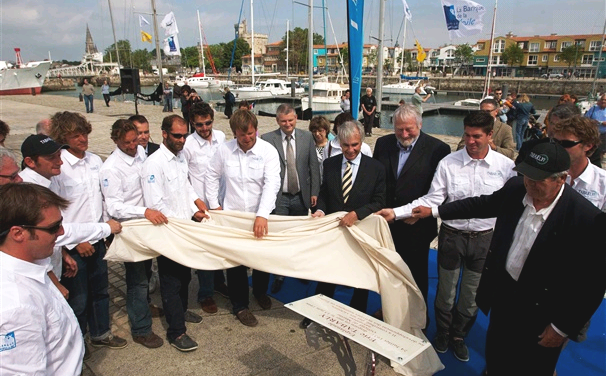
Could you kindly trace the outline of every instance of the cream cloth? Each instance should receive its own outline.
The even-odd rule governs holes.
[[[269,219],[269,233],[261,240],[253,238],[252,230],[255,214],[233,211],[210,211],[211,219],[201,223],[170,218],[167,225],[153,226],[148,220],[135,220],[124,222],[122,232],[116,236],[106,255],[108,261],[141,261],[162,255],[193,269],[212,270],[223,269],[243,265],[266,272],[298,278],[320,281],[366,289],[380,293],[385,322],[423,339],[427,340],[420,329],[425,326],[426,312],[424,301],[408,267],[396,252],[387,222],[381,217],[372,215],[350,227],[339,227],[339,220],[347,213],[339,212],[321,218],[282,216],[271,215]],[[433,347],[429,348],[403,367],[392,363],[398,373],[406,375],[431,375],[444,368]]]

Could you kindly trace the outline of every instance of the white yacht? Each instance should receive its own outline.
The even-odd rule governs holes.
[[[322,82],[315,82],[313,85],[313,114],[328,114],[341,112],[340,104],[344,89],[338,83]],[[301,98],[302,111],[309,109],[309,95]]]

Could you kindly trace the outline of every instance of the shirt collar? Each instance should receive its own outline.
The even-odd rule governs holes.
[[[280,129],[281,136],[281,140],[284,141],[286,139],[287,135]],[[294,140],[296,139],[295,134],[296,129],[293,129],[293,131],[291,135],[293,141]]]
[[[353,160],[349,161],[350,163],[354,165],[358,165],[359,166],[361,159],[362,153],[360,152]],[[343,154],[342,160],[342,164],[346,164],[347,160],[348,161]]]
[[[116,147],[115,153],[125,162],[130,166],[132,166],[136,159],[139,159],[141,162],[145,160],[145,150],[142,146],[138,145],[137,149],[137,153],[134,158],[130,156],[122,151],[118,148]]]
[[[85,161],[89,158],[89,153],[85,151],[85,157],[81,159],[77,157],[71,153],[66,149],[62,149],[62,155],[69,164],[73,166],[81,161]]]
[[[237,139],[233,139],[233,144],[231,148],[232,153],[239,151],[243,153],[244,154],[250,153],[254,154],[259,155],[259,148],[260,148],[259,144],[264,141],[259,137],[257,135],[256,140],[254,146],[246,152],[243,151],[238,144]]]
[[[211,140],[210,142],[207,140],[201,137],[197,132],[193,132],[191,135],[201,146],[208,143],[209,144],[216,144],[219,142],[218,141],[215,134],[215,130],[213,129],[211,132]]]
[[[533,199],[527,193],[523,199],[523,205],[530,208],[529,214],[534,215],[540,215],[544,221],[546,220],[559,200],[562,194],[566,184],[563,184],[558,194],[554,200],[549,206],[544,208],[537,211],[536,210],[533,204]]]
[[[173,159],[179,160],[179,162],[182,158],[181,159],[182,152],[180,152],[176,155],[173,153],[162,143],[161,145],[160,143],[160,147],[159,151],[161,151],[167,161],[171,161]]]
[[[25,175],[26,179],[24,179],[30,181],[30,179],[37,184],[43,186],[47,188],[51,185],[51,181],[43,176],[37,172],[33,170],[28,167],[25,168],[25,169],[21,171],[19,175],[23,178]]]
[[[10,271],[14,273],[37,281],[44,284],[47,270],[47,265],[40,265],[22,260],[7,254],[3,252],[0,252],[0,268]]]
[[[595,173],[592,167],[592,163],[588,158],[587,160],[588,164],[587,165],[583,172],[574,180],[577,181],[579,180],[582,181],[586,184],[590,184],[594,182],[596,178],[595,177]],[[567,180],[571,184],[573,183],[572,178],[571,180],[570,175],[568,175]]]
[[[465,152],[462,155],[464,165],[467,165],[473,161],[478,161],[479,163],[484,162],[490,166],[494,163],[495,153],[489,146],[488,148],[488,152],[486,156],[482,159],[475,159],[470,156],[466,148],[467,147],[464,148]]]

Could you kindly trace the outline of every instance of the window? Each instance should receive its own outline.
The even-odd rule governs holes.
[[[574,43],[577,45],[583,49],[584,49],[585,44],[585,40],[578,40]]]
[[[477,58],[476,61],[478,63],[483,63],[487,60],[484,58]]]
[[[594,56],[595,55],[583,55],[582,57],[581,64],[585,64],[589,65],[593,64]]]
[[[499,40],[495,42],[493,48],[495,53],[501,53],[504,51],[505,47],[505,40]]]
[[[592,41],[590,42],[589,51],[599,51],[601,43],[601,41]]]
[[[557,41],[548,41],[546,42],[545,43],[545,49],[553,49],[555,50],[557,45]]]
[[[572,44],[572,42],[562,42],[561,45],[560,51],[561,51],[567,47],[571,46]]]
[[[528,60],[527,66],[528,65],[537,65],[538,61],[538,55],[529,55]]]
[[[558,62],[560,61],[560,57],[558,53],[557,55],[554,55],[554,59],[553,60],[554,62]]]
[[[541,44],[537,43],[530,43],[529,53],[530,52],[539,52],[539,45]]]
[[[479,50],[483,50],[485,48],[485,44],[483,43],[479,43],[477,46]]]
[[[545,54],[543,55],[542,56],[542,62],[547,62],[548,60],[548,56],[549,55]]]
[[[497,65],[501,64],[501,56],[493,56],[492,58],[491,65]]]
[[[314,54],[317,55],[318,54],[318,50],[316,49],[314,49]]]
[[[518,46],[520,49],[524,49],[524,42],[520,42],[519,41]]]

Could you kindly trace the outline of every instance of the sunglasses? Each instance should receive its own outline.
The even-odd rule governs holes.
[[[183,138],[183,139],[187,138],[188,134],[187,133],[183,134],[175,133],[170,133],[171,136],[176,139],[180,139]]]
[[[210,121],[195,123],[192,124],[196,127],[208,126],[212,124],[213,122],[213,120],[208,120]]]
[[[581,143],[582,141],[563,140],[559,140],[554,138],[552,138],[553,142],[560,145],[565,148],[571,148]]]
[[[16,172],[10,175],[0,175],[1,178],[5,178],[10,180],[11,181],[15,181],[19,174],[19,171]]]
[[[43,227],[37,226],[23,225],[19,225],[19,227],[21,227],[25,229],[34,229],[43,231],[48,233],[52,235],[56,234],[60,229],[62,226],[63,217],[60,220],[48,226]]]

